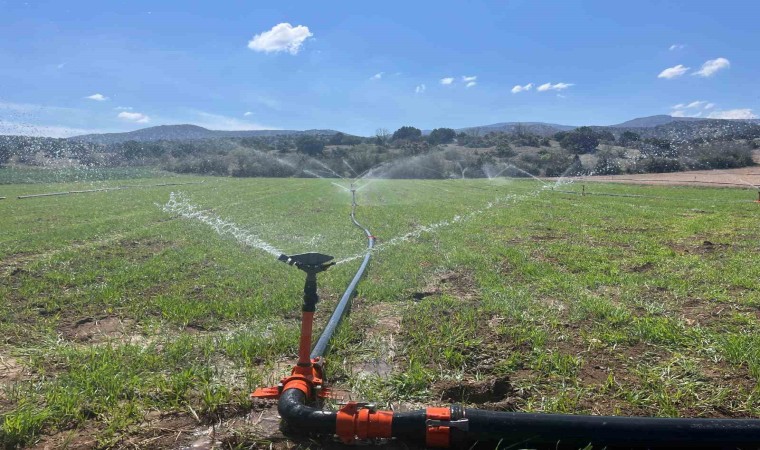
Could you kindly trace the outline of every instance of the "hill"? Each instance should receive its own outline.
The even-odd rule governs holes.
[[[93,134],[75,136],[67,139],[72,141],[96,143],[105,145],[121,143],[129,141],[145,142],[165,140],[194,140],[239,137],[259,137],[299,135],[303,134],[331,136],[338,132],[334,130],[307,130],[303,131],[293,130],[244,130],[234,131],[210,130],[199,126],[187,124],[179,125],[163,125],[141,129],[129,132],[117,133]]]
[[[458,129],[455,131],[468,133],[479,132],[483,134],[490,132],[506,132],[513,133],[522,128],[524,131],[543,136],[547,136],[552,135],[560,131],[569,131],[578,127],[574,126],[539,122],[503,122],[487,125],[463,128]]]
[[[611,125],[612,128],[650,128],[668,124],[675,122],[690,122],[708,120],[704,118],[688,117],[676,117],[668,115],[656,115],[652,116],[637,118],[615,125]]]

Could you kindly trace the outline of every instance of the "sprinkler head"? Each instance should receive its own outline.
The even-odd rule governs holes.
[[[278,257],[278,260],[294,266],[308,273],[317,273],[326,270],[331,266],[335,264],[335,262],[331,262],[334,258],[333,256],[311,252],[309,253],[300,254],[289,256],[282,254]]]
[[[333,256],[316,253],[306,253],[289,256],[281,254],[278,260],[282,261],[290,265],[293,265],[307,274],[303,292],[303,304],[302,311],[307,312],[314,312],[316,304],[319,300],[317,292],[317,274],[326,270],[334,264]]]

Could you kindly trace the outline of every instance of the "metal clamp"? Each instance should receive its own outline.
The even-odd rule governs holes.
[[[426,419],[426,427],[445,427],[454,428],[458,429],[462,431],[469,431],[469,422],[467,418],[455,420],[448,420]]]

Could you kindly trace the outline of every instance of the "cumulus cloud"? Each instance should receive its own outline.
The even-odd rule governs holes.
[[[450,85],[454,82],[454,78],[452,77],[447,77],[440,79],[440,84],[445,85]]]
[[[574,85],[575,84],[568,83],[564,83],[560,82],[560,83],[553,84],[550,82],[540,85],[537,89],[538,91],[543,92],[551,90],[555,90],[560,91],[568,88]]]
[[[115,110],[124,111],[128,111],[133,109],[132,107],[126,106],[118,106],[114,108]]]
[[[149,116],[141,113],[135,112],[131,112],[123,111],[118,114],[117,117],[123,120],[136,123],[148,123],[150,120]]]
[[[730,62],[725,58],[720,57],[713,60],[708,60],[702,65],[700,70],[693,73],[695,75],[705,77],[709,77],[713,75],[720,70],[730,67]]]
[[[685,104],[681,103],[678,104],[673,106],[672,108],[676,110],[685,108],[686,106]]]
[[[700,112],[693,112],[682,110],[675,110],[677,111],[672,111],[670,115],[673,117],[700,117],[702,113]]]
[[[462,81],[466,83],[473,82],[477,80],[477,76],[462,76]]]
[[[737,109],[711,112],[707,117],[709,118],[716,119],[756,119],[759,117],[753,113],[752,109],[747,108],[743,109]]]
[[[247,120],[196,110],[189,110],[192,115],[190,119],[185,118],[181,122],[189,122],[208,129],[217,130],[275,130],[279,128],[262,124],[254,123]]]
[[[706,104],[708,102],[704,101],[694,101],[685,106],[688,108],[698,108]]]
[[[533,83],[529,83],[523,86],[519,85],[515,85],[510,91],[514,94],[519,93],[524,91],[528,91],[532,89],[533,87]]]
[[[415,92],[416,94],[420,94],[425,92],[426,88],[425,84],[421,84],[417,86],[416,85]]]
[[[248,111],[243,114],[246,117],[248,117],[254,114],[250,111]]]
[[[684,75],[690,68],[680,64],[673,67],[668,68],[662,71],[657,77],[659,78],[672,79]]]
[[[300,25],[294,27],[289,23],[281,23],[274,26],[271,30],[263,32],[254,36],[248,43],[248,48],[254,51],[268,53],[287,52],[295,56],[299,52],[305,40],[313,36],[308,27]]]
[[[372,80],[379,80],[383,77],[384,73],[385,72],[379,72],[369,78]]]
[[[704,109],[711,109],[715,107],[715,104],[713,103],[707,103],[704,107]]]
[[[686,47],[682,44],[672,44],[669,48],[670,51],[680,50]]]
[[[105,101],[109,99],[109,98],[99,93],[95,93],[95,94],[86,97],[84,98],[92,100],[97,101]]]
[[[478,82],[472,81],[466,83],[466,88],[469,88],[474,86],[478,84],[476,83]]]

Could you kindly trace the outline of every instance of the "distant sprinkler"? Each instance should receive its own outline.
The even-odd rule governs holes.
[[[760,190],[758,190],[758,198],[755,202],[760,204]]]

